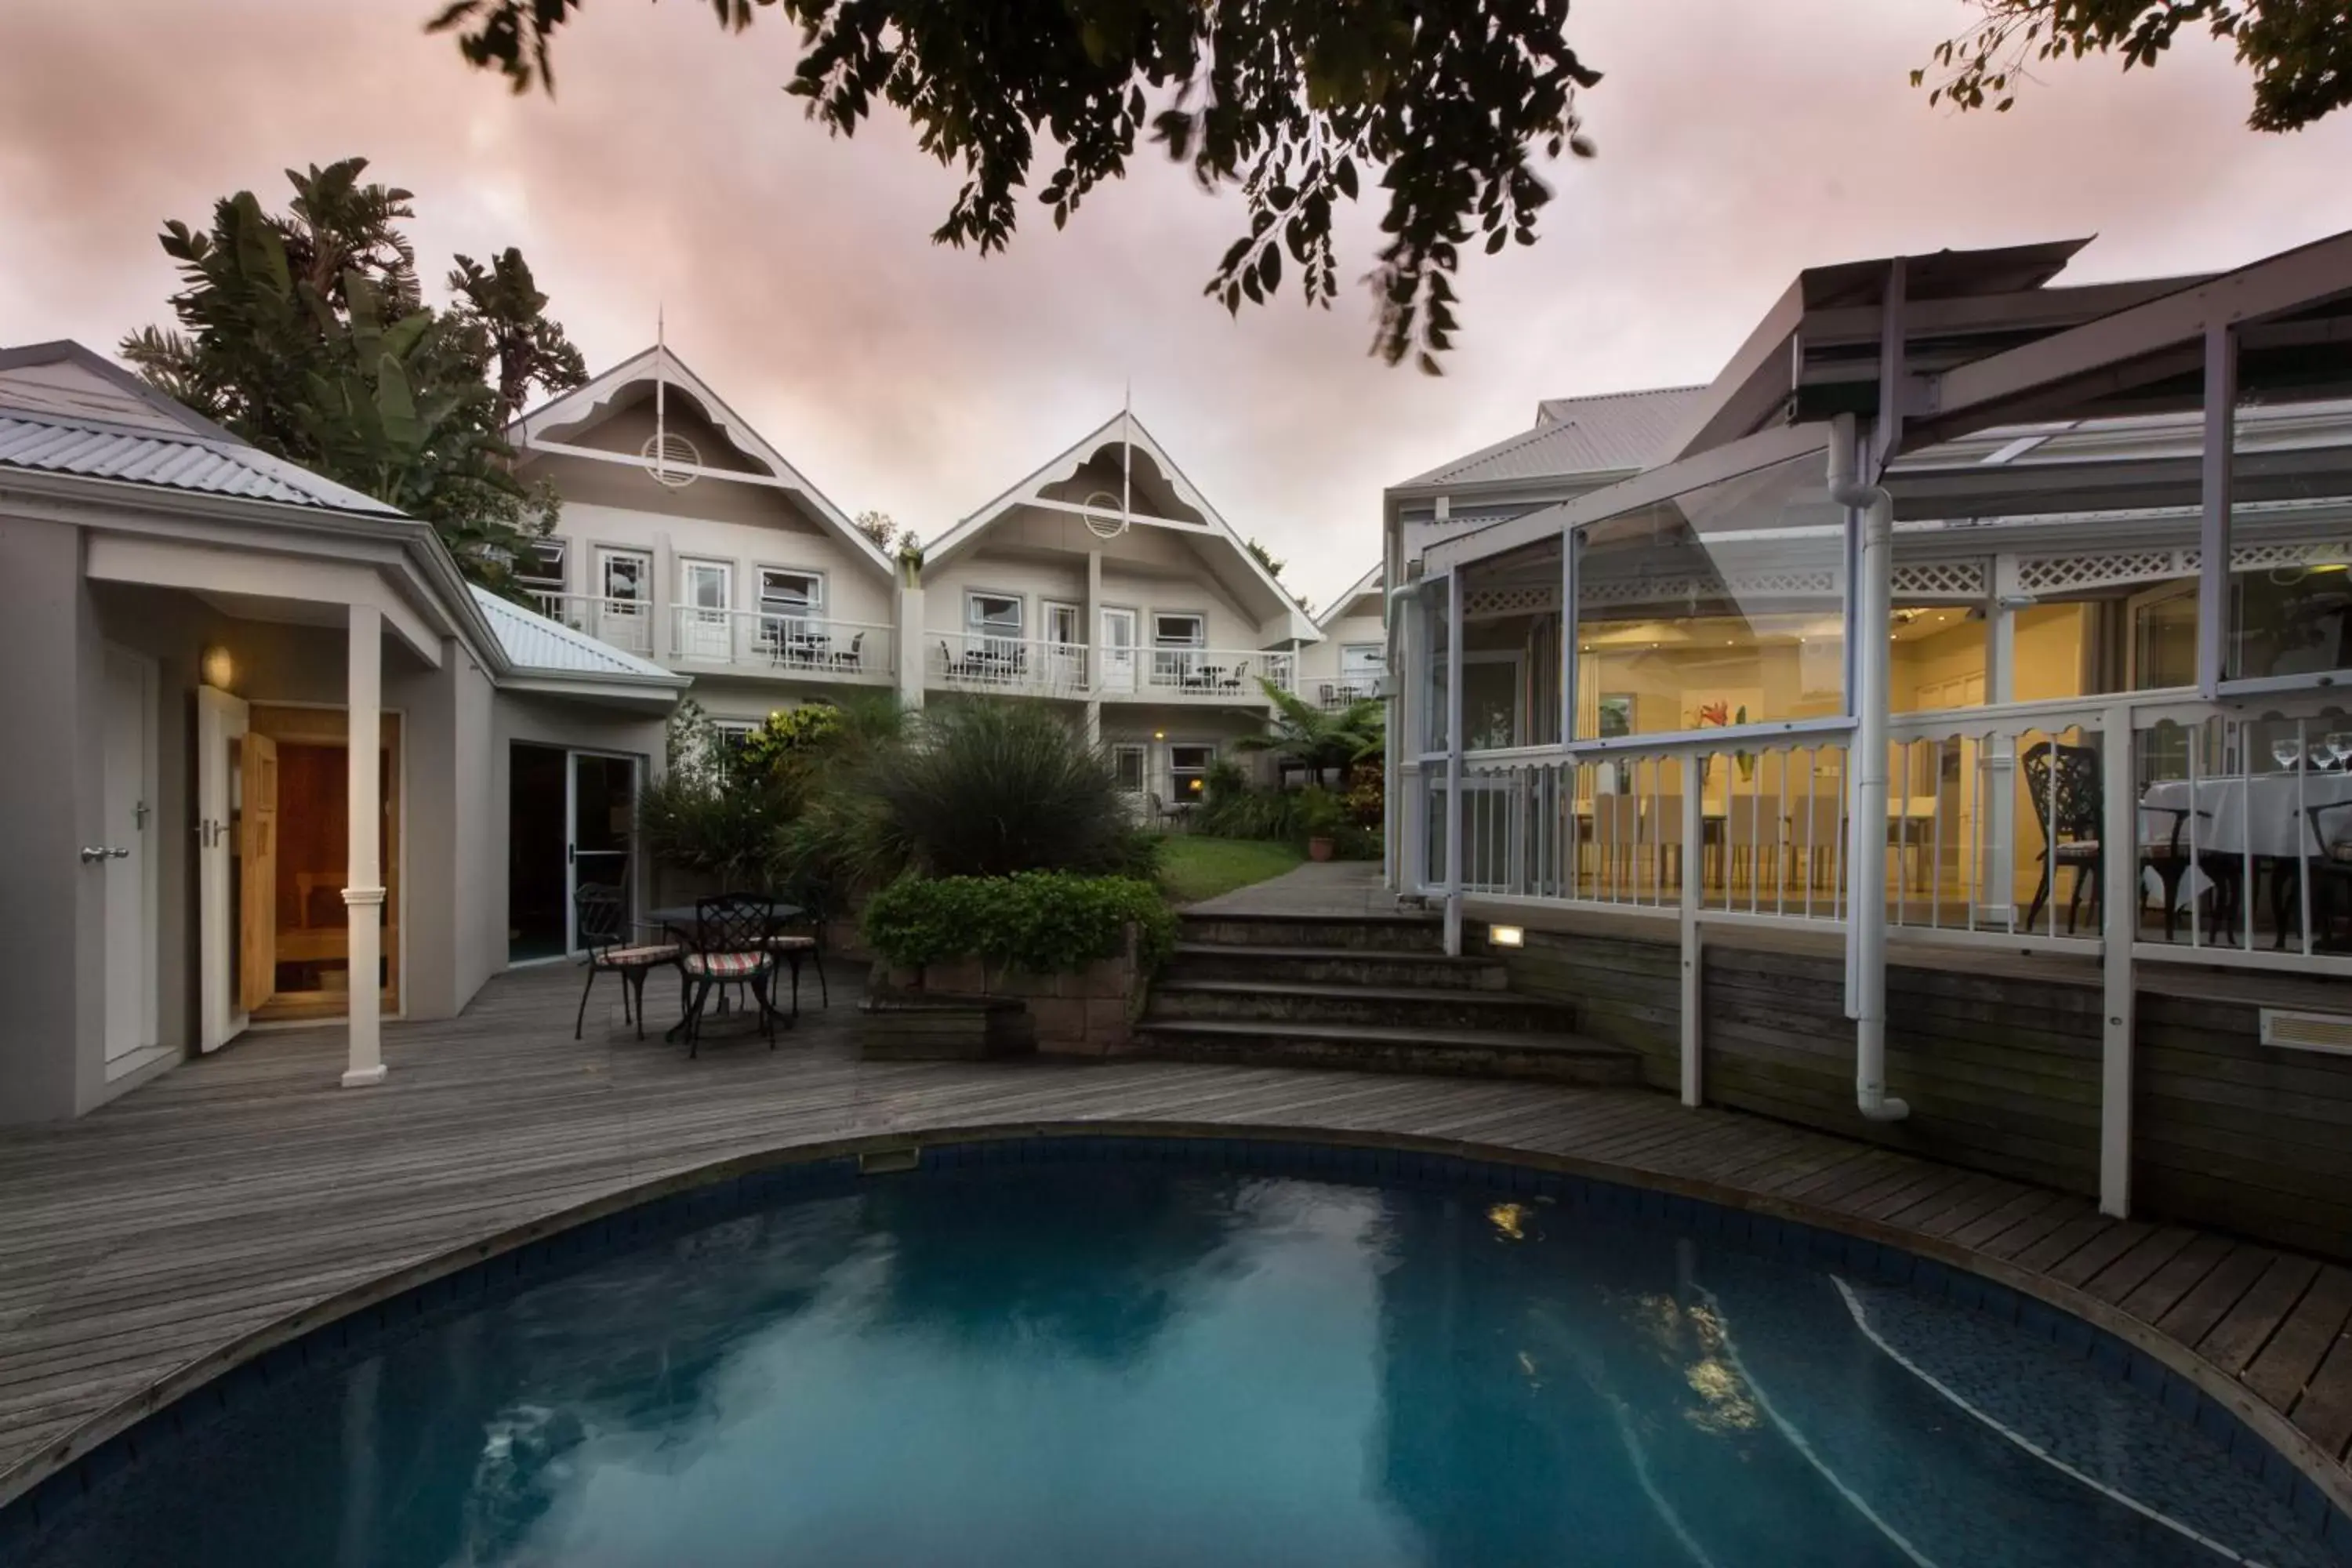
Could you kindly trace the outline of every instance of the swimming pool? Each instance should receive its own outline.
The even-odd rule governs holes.
[[[139,1429],[75,1489],[46,1489],[39,1527],[11,1558],[30,1564],[302,1564],[1233,1563],[2024,1564],[2334,1563],[2312,1525],[2218,1428],[2133,1385],[2082,1325],[1895,1253],[1676,1199],[1465,1162],[1206,1141],[1080,1138],[931,1149],[918,1172],[860,1175],[854,1161],[779,1170],[619,1216],[315,1334]]]

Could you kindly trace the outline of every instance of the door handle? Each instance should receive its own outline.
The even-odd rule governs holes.
[[[79,849],[80,859],[85,864],[98,863],[111,858],[119,859],[129,858],[131,851],[128,847],[85,847]]]

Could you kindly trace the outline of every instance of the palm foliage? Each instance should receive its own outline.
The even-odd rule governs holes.
[[[1383,701],[1366,698],[1339,710],[1325,710],[1261,677],[1260,684],[1277,712],[1267,733],[1238,739],[1235,749],[1268,752],[1305,769],[1317,778],[1381,753],[1385,744]]]
[[[467,575],[498,592],[513,594],[512,567],[527,541],[551,529],[557,505],[551,489],[527,488],[515,477],[502,431],[534,387],[564,390],[585,381],[583,360],[553,321],[520,251],[509,248],[486,268],[461,255],[448,279],[454,302],[439,310],[425,303],[414,250],[399,225],[414,216],[411,192],[362,180],[367,160],[353,158],[287,174],[295,193],[285,214],[268,214],[249,190],[218,201],[208,230],[170,221],[160,243],[178,267],[183,287],[170,302],[178,325],[131,333],[120,351],[152,384],[256,445],[434,523]]]

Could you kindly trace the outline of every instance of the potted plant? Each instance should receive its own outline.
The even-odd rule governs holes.
[[[1335,851],[1335,835],[1345,820],[1344,812],[1338,799],[1319,785],[1310,786],[1300,793],[1297,820],[1306,842],[1306,849],[1310,861],[1322,862],[1332,860]]]

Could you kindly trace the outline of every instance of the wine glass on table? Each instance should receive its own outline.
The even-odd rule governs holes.
[[[2339,731],[2327,733],[2323,742],[2336,768],[2341,771],[2352,756],[2352,731]]]
[[[2282,737],[2273,740],[2271,749],[2274,762],[2282,771],[2294,772],[2302,759],[2303,748],[2300,740],[2291,737]]]

